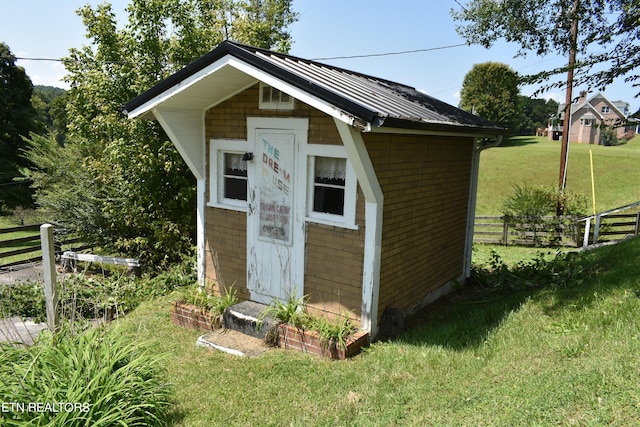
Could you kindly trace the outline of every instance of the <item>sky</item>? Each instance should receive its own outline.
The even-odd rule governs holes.
[[[552,55],[541,58],[532,53],[525,58],[514,58],[519,46],[500,41],[489,50],[478,46],[458,46],[465,42],[455,31],[456,24],[451,17],[450,10],[461,8],[456,0],[395,0],[293,0],[293,9],[299,14],[298,21],[290,27],[293,43],[290,54],[409,85],[451,105],[459,105],[459,93],[465,75],[477,64],[492,61],[505,63],[519,73],[531,73],[561,66],[567,62],[565,57]],[[89,44],[80,17],[74,12],[85,4],[97,5],[103,1],[89,0],[22,0],[3,3],[3,24],[0,28],[0,42],[6,43],[15,56],[21,58],[61,58],[67,56],[69,49]],[[19,60],[18,64],[24,68],[34,84],[67,88],[61,79],[66,73],[61,63],[52,61]],[[615,82],[603,92],[611,101],[622,100],[630,103],[632,112],[640,108],[640,99],[632,97],[636,93],[630,83]],[[123,25],[127,18],[124,10],[129,0],[112,0],[113,9]],[[564,102],[564,90],[554,89],[537,96]],[[538,87],[521,87],[521,94],[530,96]],[[363,58],[338,59],[321,59],[338,57],[385,54]],[[421,51],[412,53],[389,54],[408,51]],[[574,95],[581,89],[575,87]]]

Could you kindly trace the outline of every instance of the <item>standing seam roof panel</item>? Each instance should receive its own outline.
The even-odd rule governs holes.
[[[353,74],[320,65],[302,63],[285,58],[283,66],[287,66],[300,73],[304,76],[313,78],[315,82],[337,93],[351,93],[350,99],[384,116],[394,116],[400,118],[401,114],[392,114],[393,107],[399,108],[406,108],[406,103],[401,102],[398,96],[387,90],[381,91],[382,86],[374,80]],[[277,62],[282,61],[278,57]],[[416,118],[421,117],[417,113]],[[327,76],[331,79],[327,81]]]
[[[453,123],[450,117],[435,113],[423,105],[406,99],[389,87],[389,83],[332,68],[322,64],[308,63],[290,58],[281,58],[275,55],[266,55],[259,52],[264,58],[303,77],[311,80],[315,83],[336,93],[350,94],[349,99],[375,112],[384,117],[404,118],[417,121],[432,121],[448,123]],[[398,88],[406,91],[415,89],[398,84]]]

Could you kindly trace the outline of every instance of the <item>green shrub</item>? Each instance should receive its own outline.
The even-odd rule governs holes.
[[[126,314],[148,299],[165,295],[178,288],[193,284],[196,280],[195,262],[192,257],[185,257],[183,262],[164,272],[153,277],[129,277],[122,271],[114,270],[104,275],[91,273],[87,271],[71,275],[58,282],[59,302],[61,317],[72,320],[100,318],[109,319],[114,316]],[[43,287],[42,283],[28,281],[0,287],[0,315],[4,317],[19,316],[39,322],[46,320],[46,311]]]
[[[0,402],[11,402],[14,407],[0,413],[0,424],[7,426],[75,426],[140,425],[151,426],[166,425],[170,415],[173,392],[166,380],[157,356],[153,356],[141,345],[132,343],[120,335],[100,329],[91,329],[80,334],[62,333],[56,336],[55,345],[53,339],[44,339],[30,348],[0,347]],[[34,409],[33,405],[41,405],[40,410]]]
[[[566,191],[562,193],[550,187],[534,186],[525,183],[524,185],[513,184],[511,193],[503,199],[502,212],[505,216],[515,220],[517,224],[515,228],[520,234],[523,239],[528,240],[536,244],[543,244],[542,239],[544,235],[550,244],[556,244],[569,232],[565,230],[573,230],[575,218],[584,216],[587,208],[587,201],[584,196]],[[559,205],[563,213],[562,217],[555,216]]]
[[[554,191],[548,188],[540,186],[532,186],[526,183],[523,185],[513,184],[511,193],[503,200],[502,213],[504,215],[514,217],[537,218],[547,215],[555,211],[555,204],[557,200]]]
[[[31,318],[36,322],[41,322],[45,320],[46,314],[44,291],[42,283],[30,281],[24,281],[9,285],[0,285],[0,317],[4,317],[19,316],[25,318]]]
[[[558,202],[563,208],[564,215],[571,216],[584,216],[587,209],[587,200],[585,196],[567,191],[561,193],[557,190],[550,187],[538,186],[533,186],[526,183],[522,185],[513,184],[511,194],[504,198],[501,210],[502,214],[513,217],[519,217],[531,219],[556,214]]]

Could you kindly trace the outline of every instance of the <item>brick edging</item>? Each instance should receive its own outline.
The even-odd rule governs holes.
[[[288,324],[278,324],[278,331],[277,346],[280,348],[292,349],[318,355],[324,357],[341,360],[351,357],[359,352],[364,347],[369,345],[369,334],[365,331],[357,331],[346,340],[345,348],[341,348],[336,342],[323,343],[316,331],[306,330],[302,330]]]
[[[171,304],[171,321],[175,324],[179,326],[205,331],[209,331],[213,329],[213,320],[212,315],[200,307],[176,301]]]

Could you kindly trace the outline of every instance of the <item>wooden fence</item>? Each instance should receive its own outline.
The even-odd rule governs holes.
[[[519,218],[504,216],[475,216],[474,243],[481,243],[505,245],[542,246],[564,246],[583,247],[590,244],[621,240],[627,236],[638,235],[640,231],[640,213],[615,213],[608,211],[597,215],[584,218],[562,217],[543,217],[539,219]]]
[[[0,229],[0,268],[41,260],[40,224],[22,226]],[[66,238],[56,238],[55,245],[56,254],[60,254],[65,250],[78,250],[88,248],[77,238],[64,237]],[[3,238],[10,234],[18,234],[22,237],[13,237]]]

